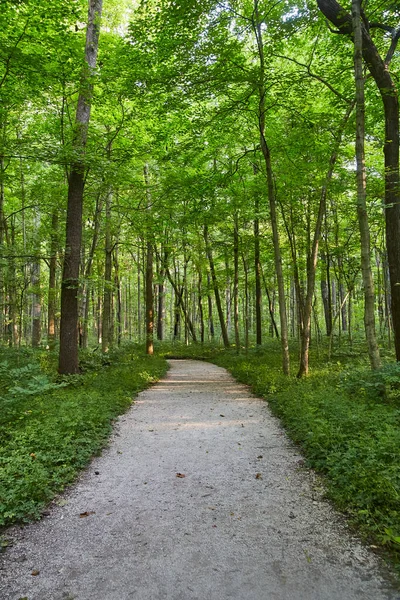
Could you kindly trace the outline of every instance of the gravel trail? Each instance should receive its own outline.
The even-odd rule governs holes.
[[[0,600],[273,600],[400,600],[400,594],[392,587],[376,557],[349,534],[343,521],[322,498],[318,478],[301,468],[301,457],[287,438],[264,402],[250,394],[247,387],[237,383],[224,369],[199,361],[171,360],[168,375],[152,388],[140,394],[131,410],[120,418],[109,446],[42,521],[23,528],[13,528],[6,534],[14,543],[0,558]]]

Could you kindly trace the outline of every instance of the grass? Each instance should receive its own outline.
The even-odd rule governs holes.
[[[239,355],[233,350],[224,351],[220,348],[207,347],[198,349],[175,346],[169,350],[169,355],[194,358],[198,355],[228,369],[237,380],[250,385],[254,392],[267,400],[274,414],[280,418],[292,440],[300,446],[308,465],[324,475],[328,497],[346,514],[367,542],[386,550],[399,569],[400,559],[400,365],[387,361],[380,371],[372,373],[364,360],[365,350],[343,348],[328,365],[324,358],[313,358],[313,370],[308,378],[300,380],[282,375],[281,368],[280,348],[271,341],[268,345]],[[295,347],[292,358],[295,364],[297,351]]]
[[[166,361],[159,357],[147,357],[132,346],[119,351],[112,352],[105,358],[95,353],[86,353],[81,356],[82,375],[55,379],[55,357],[48,353],[23,350],[18,353],[7,351],[6,358],[0,366],[0,526],[39,518],[44,506],[58,493],[74,480],[79,472],[106,443],[111,430],[113,420],[128,409],[135,395],[166,372]]]

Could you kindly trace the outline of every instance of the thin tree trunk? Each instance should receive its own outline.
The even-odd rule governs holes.
[[[146,188],[147,204],[147,229],[146,254],[145,299],[146,321],[146,342],[145,346],[146,354],[151,355],[154,353],[154,342],[153,338],[154,324],[154,305],[153,282],[153,246],[151,238],[150,218],[151,202],[149,183],[149,172],[148,165],[146,164],[143,171]]]
[[[255,306],[256,328],[256,345],[262,345],[262,329],[261,306],[262,301],[261,286],[261,275],[260,252],[259,218],[259,197],[256,193],[255,200],[254,236],[254,258],[255,280]],[[257,172],[256,168],[254,172]]]
[[[315,283],[319,245],[324,217],[326,213],[326,200],[328,187],[331,181],[337,158],[337,154],[342,140],[343,133],[354,107],[354,101],[349,106],[339,128],[336,138],[336,142],[330,157],[328,171],[321,189],[320,199],[311,252],[307,262],[307,292],[304,305],[303,318],[303,330],[301,340],[300,362],[297,377],[301,377],[308,374],[309,366],[309,350],[311,334],[311,325],[312,305],[315,289]],[[329,304],[326,300],[327,291],[326,282],[321,281],[321,289],[324,306],[324,311],[327,327],[328,336],[332,328],[331,319],[331,314],[329,320]]]
[[[81,326],[82,334],[80,343],[82,348],[87,348],[88,344],[88,332],[89,310],[89,282],[92,271],[94,257],[97,246],[100,229],[101,216],[103,205],[103,195],[101,191],[97,197],[94,218],[94,225],[92,241],[90,247],[84,274],[84,282],[82,292],[82,328]]]
[[[205,242],[206,252],[208,259],[211,277],[213,285],[216,304],[218,314],[220,323],[221,333],[225,349],[230,346],[226,327],[221,302],[218,284],[212,252],[208,236],[208,228],[205,224],[203,231],[204,238]]]
[[[57,297],[56,279],[57,267],[58,239],[58,211],[55,207],[52,214],[52,226],[50,240],[49,282],[48,293],[48,345],[50,350],[54,349],[56,337],[56,319]]]
[[[213,311],[212,298],[210,292],[208,291],[207,296],[208,311],[208,315],[209,333],[211,340],[214,340],[215,330],[214,331]],[[207,274],[207,279],[208,289],[209,291],[211,286],[210,276],[208,272]]]
[[[234,308],[234,322],[235,340],[236,352],[239,353],[240,351],[239,318],[239,241],[238,220],[237,215],[235,215],[234,222],[234,242],[233,246],[234,254],[234,286],[233,290]],[[259,268],[261,264],[258,262]]]
[[[202,298],[202,276],[201,269],[199,266],[198,277],[198,302],[199,312],[200,334],[200,339],[201,343],[204,343],[205,339],[205,331],[204,314]]]
[[[111,210],[112,196],[111,191],[109,191],[106,198],[106,205],[105,246],[104,250],[105,254],[104,283],[102,322],[102,352],[107,353],[112,343],[111,336],[111,310],[113,289],[112,278],[112,250],[113,252],[111,233]]]
[[[400,196],[399,173],[399,105],[398,92],[395,80],[391,75],[389,69],[390,62],[395,52],[400,35],[400,30],[389,28],[391,35],[391,45],[384,60],[380,55],[371,37],[367,20],[364,14],[361,25],[362,45],[362,51],[364,59],[381,95],[385,118],[385,140],[384,147],[385,171],[386,243],[390,277],[391,298],[392,296],[391,308],[396,358],[400,362]],[[327,19],[333,23],[340,33],[354,37],[352,18],[336,0],[317,0],[318,6]]]
[[[158,297],[158,303],[157,326],[157,339],[161,342],[164,338],[165,309],[165,273],[166,251],[161,248],[160,268],[159,272]]]
[[[269,311],[271,322],[272,330],[275,334],[276,338],[279,339],[279,334],[276,322],[274,316],[274,309],[273,304],[266,281],[265,276],[263,270],[262,271],[262,277],[264,285],[265,292],[267,296],[268,302]]]
[[[247,260],[242,252],[242,258],[244,273],[244,291],[245,295],[244,310],[245,339],[245,348],[247,352],[249,345],[249,331],[250,327],[249,318],[249,297],[248,288],[249,290],[248,283],[248,267]]]
[[[265,98],[266,94],[265,81],[265,62],[261,23],[258,11],[258,0],[254,0],[254,6],[253,29],[256,36],[259,58],[259,65],[260,69],[259,76],[259,122],[260,144],[265,163],[267,175],[267,186],[269,203],[275,266],[278,288],[278,298],[281,330],[282,364],[284,374],[289,376],[290,370],[290,360],[288,340],[288,331],[284,281],[277,214],[276,205],[276,199],[273,178],[270,150],[265,137]]]
[[[356,92],[356,151],[357,173],[357,210],[361,243],[361,265],[364,290],[364,323],[371,369],[378,369],[381,365],[379,350],[376,337],[375,322],[375,295],[370,258],[370,237],[366,201],[366,177],[364,141],[365,137],[365,105],[362,48],[361,15],[361,0],[352,0],[352,10],[354,41],[354,61]]]
[[[86,36],[85,57],[85,63],[82,75],[75,121],[74,151],[78,157],[71,165],[68,186],[68,196],[66,230],[66,242],[61,290],[61,308],[59,370],[60,374],[71,374],[79,372],[78,346],[78,307],[79,273],[82,232],[82,223],[85,162],[85,148],[87,140],[93,85],[92,80],[96,66],[102,6],[102,0],[89,0],[88,23]]]

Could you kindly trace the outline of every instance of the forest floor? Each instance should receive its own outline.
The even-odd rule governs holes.
[[[128,413],[120,417],[109,445],[100,457],[95,458],[74,487],[57,499],[47,516],[39,522],[23,527],[13,526],[6,534],[12,543],[0,557],[0,597],[4,600],[229,600],[357,600],[392,600],[400,598],[389,574],[376,556],[351,535],[344,520],[325,499],[321,480],[303,466],[303,460],[263,401],[252,395],[247,387],[236,382],[224,369],[201,361],[171,360],[168,375],[151,388],[141,393]]]

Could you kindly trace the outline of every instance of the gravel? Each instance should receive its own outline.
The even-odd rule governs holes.
[[[109,445],[82,475],[76,485],[54,502],[48,514],[41,521],[22,528],[10,528],[5,535],[12,545],[0,556],[0,600],[6,600],[310,600],[400,600],[394,581],[376,556],[349,533],[344,520],[324,499],[320,479],[303,467],[302,457],[286,436],[265,402],[251,395],[247,387],[237,383],[224,369],[201,361],[171,360],[169,372],[163,380],[138,396],[130,411],[119,419]]]

